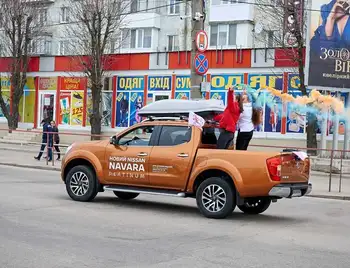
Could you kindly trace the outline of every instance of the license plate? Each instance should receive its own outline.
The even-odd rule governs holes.
[[[292,198],[293,197],[300,197],[302,195],[301,190],[293,190]]]

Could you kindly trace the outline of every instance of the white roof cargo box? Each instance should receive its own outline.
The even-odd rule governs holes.
[[[150,117],[152,116],[157,117],[188,116],[191,111],[201,116],[205,116],[224,112],[225,106],[221,100],[192,100],[170,99],[167,100],[163,100],[157,101],[145,106],[139,111],[139,115],[145,117]]]

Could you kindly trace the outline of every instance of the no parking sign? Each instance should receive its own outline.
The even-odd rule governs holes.
[[[196,73],[200,75],[202,75],[206,74],[209,68],[209,64],[208,60],[204,54],[197,54],[195,57],[194,61]]]

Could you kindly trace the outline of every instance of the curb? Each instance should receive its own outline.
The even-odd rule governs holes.
[[[10,151],[14,152],[27,153],[37,153],[37,151],[27,151],[22,149],[16,148],[9,148],[1,147],[0,145],[0,151]]]
[[[333,195],[317,194],[310,194],[312,195],[308,195],[305,197],[317,198],[326,199],[341,200],[350,201],[350,196],[338,195]]]
[[[22,164],[6,163],[0,163],[0,165],[4,166],[19,167],[21,168],[36,169],[50,171],[56,171],[56,172],[61,170],[61,168],[57,167],[52,167],[29,165]]]

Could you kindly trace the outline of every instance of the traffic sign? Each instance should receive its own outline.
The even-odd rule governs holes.
[[[196,38],[196,46],[198,51],[201,52],[205,52],[208,48],[208,36],[206,32],[202,30],[198,32],[197,31]]]
[[[200,75],[204,75],[208,71],[209,67],[209,62],[205,55],[203,54],[197,54],[195,57],[194,62],[196,73]]]

